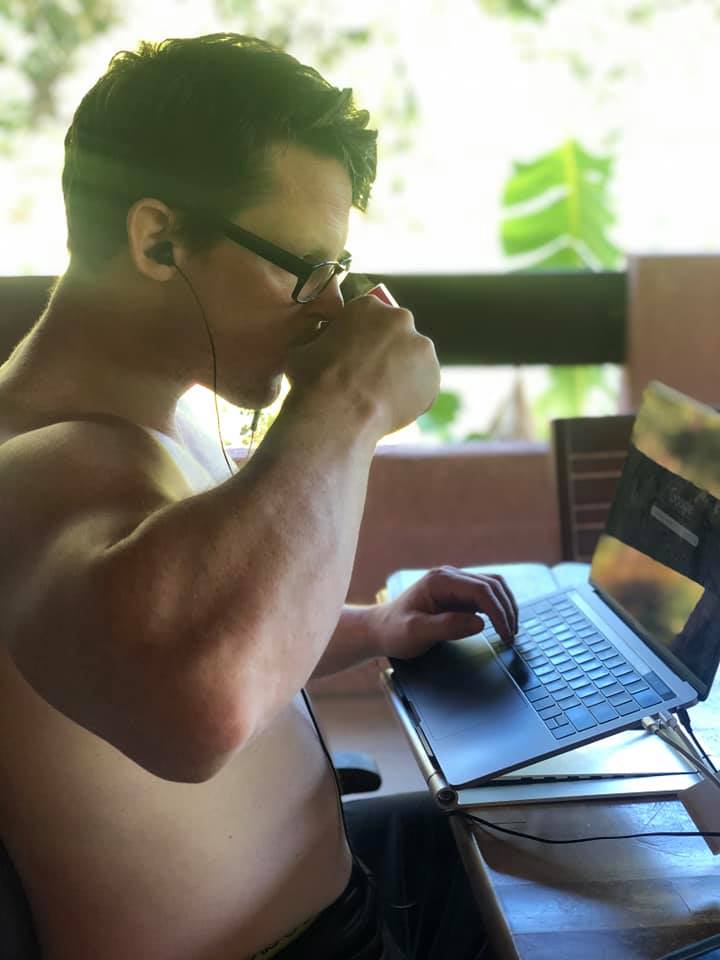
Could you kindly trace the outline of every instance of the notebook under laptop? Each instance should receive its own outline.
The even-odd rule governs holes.
[[[687,706],[708,696],[720,658],[720,466],[720,413],[654,381],[647,389],[635,423],[629,453],[604,532],[594,552],[589,584],[557,591],[520,607],[520,627],[513,649],[508,649],[491,626],[473,637],[441,643],[420,658],[392,661],[393,679],[426,750],[452,787],[467,787],[630,727],[646,716]]]

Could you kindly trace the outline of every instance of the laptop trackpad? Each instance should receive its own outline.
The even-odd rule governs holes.
[[[441,643],[420,658],[402,664],[401,681],[415,705],[424,726],[433,737],[439,739],[452,736],[471,727],[490,723],[501,729],[504,723],[517,723],[518,713],[534,712],[500,666],[485,640],[479,635],[458,641]],[[509,669],[522,669],[522,661],[509,649],[501,654]]]

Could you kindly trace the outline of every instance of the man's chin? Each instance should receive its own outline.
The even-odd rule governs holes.
[[[233,405],[247,409],[261,409],[269,406],[275,402],[280,394],[282,385],[282,374],[278,374],[263,384],[244,385],[241,389],[235,391],[230,389],[226,390],[223,395],[226,400]]]

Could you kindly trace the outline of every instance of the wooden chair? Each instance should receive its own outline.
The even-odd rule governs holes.
[[[605,527],[609,511],[627,454],[635,418],[634,413],[606,416],[556,419],[552,423],[552,451],[555,466],[561,537],[562,558],[566,561],[590,562],[596,544]]]

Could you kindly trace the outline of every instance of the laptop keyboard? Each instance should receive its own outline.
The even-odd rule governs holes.
[[[654,706],[674,697],[675,693],[653,672],[638,673],[566,595],[525,605],[513,649],[518,656],[502,657],[502,662],[554,737],[558,740]],[[499,650],[503,648],[495,631],[491,629],[483,633]]]

